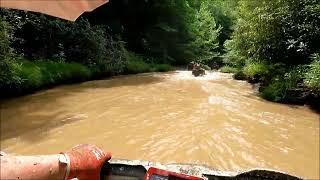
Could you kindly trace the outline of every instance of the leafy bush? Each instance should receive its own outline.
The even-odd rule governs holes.
[[[125,69],[125,73],[130,74],[135,74],[139,73],[150,72],[151,70],[151,65],[144,62],[142,57],[135,54],[131,52],[126,52],[127,65],[126,65]]]
[[[171,66],[168,64],[152,64],[152,71],[159,72],[165,72],[173,70],[172,66]]]
[[[7,88],[11,88],[15,86],[20,83],[21,80],[19,76],[17,76],[16,71],[18,68],[18,64],[14,60],[11,53],[9,45],[9,28],[6,22],[0,16],[0,91],[3,92]]]
[[[107,54],[106,44],[111,42],[107,40],[105,32],[103,28],[98,26],[91,26],[89,22],[84,19],[80,19],[80,20],[70,26],[70,28],[65,32],[66,34],[62,37],[66,39],[61,42],[64,47],[64,51],[66,58],[67,62],[77,62],[83,64],[90,65],[99,63],[103,62]]]
[[[320,19],[319,2],[316,0],[279,0],[275,1],[265,0],[257,1],[247,0],[239,1],[238,14],[238,20],[235,26],[235,30],[232,38],[233,44],[233,49],[242,56],[249,58],[261,59],[274,62],[282,62],[286,64],[300,64],[309,63],[309,55],[319,51],[319,43],[320,32],[319,25]]]
[[[33,62],[24,60],[19,63],[12,63],[15,61],[11,61],[11,64],[7,64],[8,68],[6,72],[14,71],[15,76],[9,76],[14,78],[15,81],[11,81],[7,79],[2,80],[0,77],[0,88],[3,93],[0,95],[4,96],[8,94],[17,94],[24,93],[35,90],[41,88],[58,84],[65,83],[77,82],[87,80],[91,77],[91,73],[89,69],[83,65],[75,63],[61,63],[49,61],[45,61]]]
[[[274,79],[269,85],[264,88],[260,94],[263,98],[270,101],[274,101],[277,102],[283,100],[285,96],[286,88],[282,80],[276,79]]]
[[[71,82],[75,82],[87,80],[90,78],[91,74],[90,70],[86,67],[83,65],[76,63],[61,63],[46,61],[43,61],[39,62],[35,62],[34,64],[39,68],[40,68],[42,76],[42,85],[45,86],[64,83]]]
[[[106,26],[94,25],[89,23],[88,19],[81,18],[75,22],[69,22],[43,15],[28,12],[8,10],[1,11],[1,12],[11,26],[12,25],[14,30],[10,32],[9,36],[13,38],[11,45],[18,54],[22,54],[31,61],[41,59],[47,59],[66,62],[70,63],[74,62],[98,68],[101,74],[112,75],[121,73],[125,65],[124,50],[124,43],[118,38],[112,36],[106,32],[107,28]]]
[[[231,40],[225,42],[225,47],[227,51],[224,62],[237,67],[243,67],[243,73],[241,70],[233,76],[238,79],[246,78],[250,82],[261,82],[261,96],[268,100],[277,101],[299,101],[307,96],[308,92],[306,92],[303,82],[311,89],[316,92],[319,92],[319,69],[316,61],[311,65],[309,70],[306,74],[305,81],[303,76],[306,67],[297,65],[310,63],[308,56],[313,53],[319,51],[319,40],[320,30],[318,25],[320,21],[319,2],[311,0],[296,0],[288,1],[284,0],[272,1],[265,0],[257,1],[244,0],[239,1],[238,14],[238,19],[234,29],[234,32]],[[268,64],[252,61],[248,61],[248,59],[260,59]]]
[[[246,64],[243,69],[243,72],[246,76],[249,81],[256,82],[262,80],[262,78],[269,74],[269,66],[263,63],[251,61]]]
[[[200,67],[206,70],[210,71],[212,69],[207,65],[203,64],[199,65],[202,66]]]
[[[304,99],[307,94],[303,88],[303,77],[306,68],[303,66],[299,66],[288,72],[283,75],[279,75],[278,77],[273,78],[269,84],[266,87],[262,88],[261,96],[266,99],[269,100],[279,102],[279,101],[284,102],[298,102]]]
[[[237,73],[239,70],[237,68],[227,65],[224,66],[219,69],[219,70],[224,73]]]
[[[151,71],[151,66],[148,64],[142,61],[128,61],[125,71],[126,73],[131,74],[135,74],[149,72]]]
[[[246,80],[246,75],[242,72],[244,71],[240,70],[236,72],[233,76],[234,79],[239,80]]]
[[[142,57],[131,52],[126,51],[126,55],[127,63],[125,70],[125,73],[130,74],[135,74],[149,72],[165,72],[170,71],[174,68],[168,64],[159,64],[151,63],[153,64],[147,63],[146,63]]]
[[[7,31],[8,31],[7,23],[1,18],[3,17],[0,17],[0,61],[4,60],[9,54],[9,36]]]
[[[19,64],[19,67],[17,71],[17,75],[21,78],[21,84],[17,87],[15,87],[19,90],[25,90],[36,89],[40,87],[43,83],[43,79],[42,75],[43,75],[40,67],[33,63],[28,61],[26,61],[24,62]]]
[[[17,72],[19,68],[19,64],[17,62],[7,58],[4,58],[6,59],[0,60],[0,92],[1,92],[5,93],[6,89],[11,89],[15,87],[20,84],[22,80],[21,77],[18,76]]]
[[[223,58],[223,63],[228,65],[234,67],[242,68],[245,64],[247,58],[245,56],[241,55],[240,51],[237,49],[236,42],[235,40],[228,40],[224,42],[224,47],[226,50],[226,52]]]
[[[318,54],[317,54],[312,58],[314,59],[313,63],[311,63],[307,72],[306,73],[305,79],[304,81],[307,87],[311,89],[315,94],[320,95],[320,55]]]

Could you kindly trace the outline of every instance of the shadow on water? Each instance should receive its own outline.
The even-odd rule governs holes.
[[[48,132],[51,129],[59,127],[65,125],[65,124],[73,122],[77,120],[63,121],[56,121],[57,119],[56,117],[63,112],[50,113],[43,115],[36,115],[31,112],[24,115],[25,118],[21,119],[16,119],[12,120],[8,119],[7,121],[1,120],[1,141],[12,138],[19,137],[24,134],[25,140],[29,141],[33,141],[42,139],[46,137],[44,132]]]
[[[46,133],[53,129],[63,126],[66,124],[73,123],[82,119],[81,117],[75,117],[71,115],[68,117],[61,120],[61,116],[69,113],[66,111],[54,111],[57,106],[64,107],[64,103],[66,103],[63,99],[67,97],[71,97],[83,93],[85,94],[89,89],[101,89],[122,87],[129,86],[140,86],[162,82],[165,78],[161,75],[157,76],[158,73],[145,73],[147,74],[131,75],[119,76],[104,80],[90,81],[78,84],[60,86],[52,89],[40,91],[34,94],[19,97],[0,101],[0,118],[1,128],[0,137],[1,141],[12,138],[22,136],[28,141],[34,141],[46,138]],[[53,109],[45,114],[36,112],[37,108]],[[24,113],[22,118],[15,118],[18,113]],[[167,74],[171,74],[175,72],[170,72]]]
[[[312,111],[314,111],[316,113],[320,114],[320,98],[319,98],[313,102],[309,103],[309,105]],[[320,116],[319,119],[320,121]]]
[[[125,86],[137,86],[161,82],[164,80],[164,77],[159,74],[165,74],[169,75],[171,74],[175,74],[178,72],[172,71],[170,72],[162,73],[147,73],[132,75],[121,75],[108,78],[83,82],[82,83],[63,85],[59,85],[52,87],[49,89],[40,90],[35,92],[31,94],[21,95],[16,96],[18,97],[0,97],[0,106],[8,102],[16,100],[18,101],[32,99],[35,97],[50,93],[54,99],[57,94],[59,96],[60,91],[67,90],[71,90],[75,92],[64,92],[64,94],[60,94],[63,96],[68,95],[75,93],[80,92],[89,88],[111,88]],[[56,91],[56,89],[60,89]]]

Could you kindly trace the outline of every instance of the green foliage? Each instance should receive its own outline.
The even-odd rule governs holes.
[[[171,65],[167,64],[153,64],[151,65],[152,67],[152,71],[159,72],[163,72],[172,71],[173,69]]]
[[[225,51],[223,46],[226,40],[230,39],[231,35],[233,31],[232,27],[236,17],[236,11],[235,11],[237,4],[237,0],[230,1],[216,0],[211,0],[209,4],[208,5],[211,12],[216,22],[216,24],[220,24],[221,28],[218,38],[219,42],[219,52],[222,53]]]
[[[277,102],[290,102],[297,101],[297,99],[305,98],[306,97],[302,97],[304,92],[303,87],[303,80],[306,69],[306,67],[304,66],[300,66],[291,70],[287,70],[288,72],[282,75],[279,75],[273,78],[269,84],[266,87],[262,88],[261,96],[266,99],[269,100]]]
[[[219,69],[221,71],[219,72],[228,73],[236,73],[240,70],[236,68],[228,65],[226,65],[224,66]]]
[[[45,86],[58,84],[72,82],[77,82],[87,80],[90,78],[91,74],[90,70],[86,67],[80,64],[76,63],[71,63],[65,64],[67,63],[61,63],[46,61],[42,61],[38,62],[33,63],[39,68],[40,68],[42,76],[42,85],[46,85]]]
[[[54,62],[48,60],[44,61],[33,62],[25,60],[23,60],[19,63],[16,63],[10,66],[9,67],[9,71],[14,71],[15,76],[18,81],[0,81],[0,88],[3,93],[2,95],[11,94],[13,95],[27,92],[39,89],[45,87],[63,83],[69,83],[83,81],[89,79],[91,75],[91,73],[89,69],[83,65],[75,63],[70,63],[70,64]]]
[[[125,70],[125,73],[131,74],[135,74],[149,72],[151,71],[151,66],[143,61],[142,58],[132,54],[130,54]]]
[[[246,80],[246,76],[243,72],[242,70],[238,70],[233,76],[234,79],[239,80]]]
[[[195,43],[201,51],[199,52],[206,53],[200,56],[208,56],[213,55],[214,51],[218,48],[218,38],[221,28],[221,27],[216,24],[214,17],[213,17],[209,8],[209,2],[207,1],[203,1],[200,6],[200,8],[197,14],[196,29],[197,27],[198,31],[196,31],[196,38]]]
[[[246,61],[247,58],[241,55],[240,54],[235,45],[235,41],[233,40],[226,40],[224,44],[225,50],[227,51],[224,56],[223,59],[224,64],[226,64],[234,67],[241,68],[245,65]]]
[[[319,50],[320,30],[319,26],[320,18],[319,3],[315,0],[294,0],[290,1],[284,0],[273,1],[265,0],[260,1],[242,0],[240,2],[238,18],[232,41],[233,50],[238,54],[247,58],[252,58],[278,62],[282,62],[288,64],[297,64],[308,63],[309,55]]]
[[[106,75],[108,76],[121,74],[124,70],[127,62],[126,54],[127,52],[124,47],[124,43],[123,42],[119,40],[115,40],[110,36],[108,36],[105,51],[106,54],[104,56],[101,60],[94,63],[90,65],[90,67],[94,67],[99,69],[101,75]]]
[[[230,3],[226,3],[221,0],[207,0],[197,3],[193,3],[188,0],[164,0],[160,2],[139,0],[132,2],[111,0],[109,3],[88,15],[86,15],[73,23],[34,13],[18,11],[2,10],[0,12],[10,24],[14,26],[14,41],[12,45],[18,54],[22,54],[29,59],[50,59],[69,62],[76,62],[90,66],[105,66],[108,71],[110,70],[109,62],[113,54],[124,54],[116,51],[124,44],[119,39],[124,39],[129,50],[136,52],[144,56],[152,58],[158,63],[185,64],[192,60],[197,59],[203,61],[206,65],[215,57],[219,55],[218,51],[222,51],[218,46],[224,42],[230,35],[231,31],[231,13],[230,8],[227,8]],[[119,73],[126,63],[121,59],[113,58],[113,61],[120,61],[113,64],[120,64],[121,68],[112,64],[112,68],[117,68],[116,72]],[[223,37],[220,37],[222,27],[224,28]]]
[[[192,46],[193,46],[194,53],[196,56],[194,59],[202,64],[210,65],[214,63],[219,55],[219,36],[222,29],[221,25],[217,24],[215,20],[214,13],[214,8],[212,7],[211,0],[202,1],[199,5],[199,9],[196,12],[196,18],[192,24],[194,39]]]
[[[21,79],[21,83],[16,88],[22,89],[25,90],[35,89],[39,88],[42,84],[43,80],[41,68],[35,64],[27,61],[19,64],[19,68],[17,70],[17,74]]]
[[[283,99],[284,99],[286,90],[284,83],[278,79],[275,79],[266,87],[262,90],[261,95],[264,99],[277,102]]]
[[[63,44],[65,51],[65,55],[68,62],[77,62],[83,64],[90,65],[100,63],[102,63],[107,56],[106,43],[107,42],[106,35],[104,31],[101,27],[92,27],[88,21],[81,18],[78,22],[73,25],[71,25],[70,29],[63,33],[67,33],[67,37],[66,35],[65,38],[69,38]]]
[[[148,56],[161,57],[161,61],[156,63],[162,63],[183,64],[192,58],[193,50],[191,45],[192,41],[192,30],[190,25],[195,20],[195,14],[191,11],[193,11],[188,5],[187,0],[179,0],[175,1],[169,0],[164,0],[162,1],[155,1],[151,3],[148,12],[147,10],[146,16],[150,17],[150,24],[147,25],[146,30],[145,37],[142,42],[143,51],[145,51]]]
[[[312,90],[315,94],[320,96],[320,56],[319,54],[315,54],[313,58],[314,59],[313,63],[310,64],[309,68],[306,73],[305,79],[304,83],[305,81],[306,86]]]
[[[311,54],[320,53],[320,8],[318,0],[263,0],[259,1],[245,0],[205,0],[201,1],[183,0],[164,0],[160,1],[148,0],[123,1],[115,0],[111,1],[90,14],[86,14],[74,23],[35,13],[0,9],[0,88],[7,90],[15,89],[19,91],[38,88],[54,84],[77,81],[126,73],[139,73],[157,71],[162,72],[172,70],[171,65],[184,65],[191,61],[199,62],[208,71],[209,66],[217,69],[224,65],[220,70],[224,72],[233,72],[236,79],[246,79],[253,83],[261,83],[262,96],[273,101],[282,101],[305,91],[310,91],[314,94],[319,94],[319,55],[309,59]],[[21,60],[19,56],[29,59],[29,61]],[[312,62],[311,66],[303,66]]]
[[[135,74],[149,72],[165,72],[169,71],[173,69],[170,65],[166,64],[154,64],[146,63],[142,57],[131,52],[127,52],[126,55],[127,60],[127,64],[125,69],[125,73],[130,74]]]
[[[212,69],[207,65],[205,64],[200,64],[201,68],[202,68],[208,71]]]
[[[13,60],[9,45],[9,35],[8,31],[9,29],[7,23],[0,16],[0,89],[13,86],[16,84],[20,83],[21,79],[17,76],[16,71],[18,67],[18,64],[14,61]]]
[[[125,65],[124,50],[124,43],[118,38],[113,37],[106,33],[106,27],[104,26],[91,25],[88,20],[81,18],[74,23],[65,21],[42,15],[17,11],[3,11],[4,16],[9,23],[14,26],[14,30],[10,36],[15,37],[11,44],[18,54],[22,54],[29,59],[49,59],[58,61],[62,61],[70,63],[75,62],[83,64],[87,66],[99,66],[101,71],[107,70],[109,74],[116,74],[122,72]],[[11,19],[19,19],[19,21],[13,20]]]
[[[255,81],[260,80],[261,80],[261,78],[269,74],[269,66],[264,63],[257,62],[253,61],[249,62],[244,66],[243,71],[244,75],[248,78],[247,79]]]
[[[0,61],[4,60],[8,55],[9,51],[9,42],[8,31],[7,33],[8,29],[6,22],[0,17]]]
[[[22,79],[17,74],[17,72],[19,68],[19,64],[15,61],[8,58],[5,59],[1,60],[0,61],[0,89],[1,91],[8,88],[8,89],[12,88],[21,83]]]
[[[238,8],[237,19],[232,37],[232,39],[225,42],[225,47],[227,52],[223,59],[225,64],[243,69],[233,76],[237,79],[246,79],[250,82],[256,83],[261,82],[261,96],[269,100],[285,102],[300,102],[308,96],[308,92],[306,86],[314,92],[318,92],[318,81],[319,74],[317,70],[317,61],[315,60],[309,67],[308,73],[304,64],[310,63],[310,55],[319,51],[320,31],[319,25],[320,21],[320,7],[317,0],[294,0],[290,1],[282,0],[272,1],[264,0],[260,1],[240,0]]]
[[[218,12],[215,10],[222,9],[222,5],[219,4],[220,0],[207,0],[195,3],[189,0],[177,0],[149,1],[139,0],[132,2],[112,1],[99,11],[99,15],[107,16],[113,23],[104,22],[98,17],[98,13],[92,17],[94,22],[98,21],[112,27],[116,24],[122,28],[120,33],[127,42],[128,49],[135,52],[158,60],[153,63],[168,63],[176,65],[183,65],[195,59],[205,61],[205,65],[209,61],[214,57],[218,55],[219,47],[219,43],[226,39],[231,30],[231,21],[227,13],[222,10]],[[221,28],[220,24],[215,22],[215,15],[228,31],[220,41],[220,34]],[[113,12],[113,7],[120,10],[126,9],[128,10],[120,13]],[[120,17],[120,22],[115,18]]]

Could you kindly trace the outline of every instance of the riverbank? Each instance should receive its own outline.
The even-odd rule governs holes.
[[[0,66],[2,70],[0,78],[0,92],[1,90],[0,98],[5,98],[29,94],[41,89],[50,88],[57,85],[76,83],[91,80],[102,79],[117,75],[130,74],[135,74],[149,72],[165,72],[173,69],[169,64],[150,64],[138,59],[129,59],[126,63],[122,70],[118,72],[112,71],[112,67],[108,68],[99,66],[87,66],[82,64],[76,63],[55,62],[55,61],[46,60],[30,61],[25,59],[23,60],[6,62],[2,62]]]
[[[226,73],[233,73],[233,78],[239,80],[244,80],[252,84],[258,85],[259,92],[259,96],[269,101],[277,102],[287,104],[295,104],[302,105],[307,104],[320,113],[320,55],[316,55],[312,58],[313,62],[307,65],[291,66],[292,67],[282,64],[269,64],[265,62],[248,62],[242,66],[237,66],[227,65],[222,67],[219,71]]]

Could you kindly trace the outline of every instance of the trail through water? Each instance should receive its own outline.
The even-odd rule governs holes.
[[[233,80],[230,75],[216,72],[208,73],[205,77],[194,78],[189,71],[178,71],[167,73],[154,73],[117,77],[112,79],[87,82],[75,85],[62,86],[6,101],[1,103],[1,150],[12,154],[38,154],[57,153],[68,150],[73,146],[80,143],[88,143],[95,144],[113,153],[113,157],[127,159],[137,159],[170,163],[174,162],[204,164],[219,169],[228,171],[253,168],[265,168],[278,170],[307,178],[319,179],[319,115],[306,107],[292,106],[273,103],[260,99],[251,86],[245,82]]]

